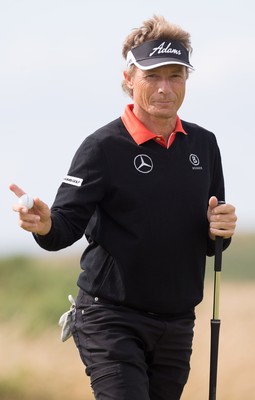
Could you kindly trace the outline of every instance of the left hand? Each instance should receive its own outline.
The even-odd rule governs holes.
[[[218,205],[218,199],[213,195],[209,200],[208,210],[207,211],[207,216],[209,223],[209,235],[211,239],[215,240],[215,236],[220,236],[225,238],[229,238],[234,235],[236,225],[237,217],[235,213],[235,207],[230,204],[224,204]]]

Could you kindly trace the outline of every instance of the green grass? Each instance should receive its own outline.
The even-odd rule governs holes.
[[[60,315],[71,306],[67,298],[69,294],[76,296],[77,290],[76,283],[79,271],[79,262],[75,258],[61,259],[52,258],[52,260],[46,259],[37,259],[29,257],[23,257],[16,256],[0,260],[0,280],[1,284],[0,299],[1,306],[0,311],[0,320],[4,322],[16,321],[20,326],[24,326],[26,333],[34,334],[46,328],[57,324]]]

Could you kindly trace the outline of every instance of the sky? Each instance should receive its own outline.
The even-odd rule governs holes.
[[[16,198],[8,189],[9,184],[16,183],[32,196],[38,196],[50,206],[54,200],[57,189],[67,172],[74,153],[84,138],[100,127],[121,115],[126,104],[131,102],[130,98],[122,92],[121,84],[125,62],[121,56],[123,42],[132,29],[138,27],[154,14],[162,15],[169,21],[179,25],[191,34],[193,51],[191,62],[195,68],[188,80],[185,100],[178,114],[184,120],[196,123],[215,133],[221,150],[225,179],[227,202],[235,205],[238,217],[237,233],[255,232],[254,189],[255,176],[254,161],[255,135],[253,125],[255,81],[255,57],[253,45],[255,34],[254,14],[255,6],[254,0],[209,0],[178,1],[154,0],[130,0],[126,2],[114,0],[29,0],[0,0],[0,135],[2,142],[0,148],[0,197],[1,201],[0,214],[1,225],[0,256],[19,253],[44,254],[34,241],[32,235],[19,228],[17,214],[11,210]],[[86,243],[82,240],[63,252],[81,250]]]

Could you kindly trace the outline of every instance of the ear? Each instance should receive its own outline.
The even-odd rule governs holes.
[[[123,73],[125,81],[126,81],[126,84],[129,89],[133,90],[133,79],[132,74],[128,73],[130,72],[125,70]]]

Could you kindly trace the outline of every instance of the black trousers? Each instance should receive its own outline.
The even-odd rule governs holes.
[[[72,329],[73,336],[81,358],[86,368],[86,373],[90,376],[92,389],[97,400],[179,400],[189,375],[194,323],[195,316],[193,311],[180,315],[175,315],[164,317],[149,313],[141,312],[125,307],[106,303],[102,300],[91,296],[80,290],[77,299],[77,306]]]

